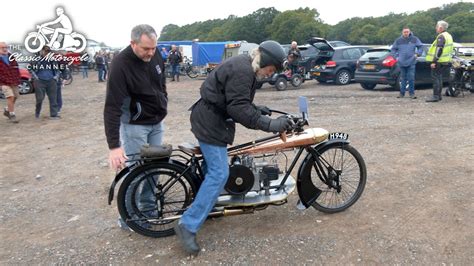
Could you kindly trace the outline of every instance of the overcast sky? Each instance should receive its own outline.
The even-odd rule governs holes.
[[[383,16],[391,12],[398,13],[410,13],[459,1],[453,0],[331,0],[242,0],[234,1],[186,0],[174,1],[142,0],[128,1],[124,4],[117,1],[98,1],[82,0],[70,1],[37,0],[33,1],[7,1],[2,4],[2,11],[0,17],[0,41],[23,43],[25,37],[28,32],[35,31],[35,25],[56,19],[55,8],[59,6],[65,7],[65,13],[72,19],[74,31],[80,32],[87,37],[114,47],[126,46],[130,39],[130,31],[133,26],[144,23],[152,25],[159,34],[163,26],[172,23],[180,26],[198,21],[202,21],[210,19],[225,18],[231,15],[244,16],[260,8],[274,7],[280,11],[292,10],[302,7],[314,8],[318,10],[321,19],[325,22],[333,25],[342,20],[353,17]]]

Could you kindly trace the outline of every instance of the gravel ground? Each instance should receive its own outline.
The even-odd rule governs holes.
[[[357,84],[338,86],[307,81],[299,90],[291,89],[280,92],[267,85],[257,92],[255,102],[294,113],[298,111],[297,96],[304,95],[310,99],[310,126],[349,133],[353,145],[364,157],[368,172],[368,181],[362,198],[346,212],[329,215],[310,209],[302,211],[296,209],[297,193],[290,195],[288,204],[252,214],[208,220],[198,235],[202,251],[198,257],[190,258],[182,251],[175,237],[156,239],[121,230],[116,224],[118,214],[115,202],[107,206],[107,192],[115,173],[107,165],[108,152],[104,134],[102,117],[105,89],[105,83],[97,83],[95,76],[85,80],[76,75],[74,83],[64,88],[63,120],[55,121],[47,120],[47,102],[40,120],[34,120],[34,95],[22,95],[17,105],[18,124],[12,124],[0,118],[0,152],[3,156],[0,165],[0,264],[148,264],[426,264],[448,264],[469,265],[474,261],[474,189],[474,141],[474,96],[469,93],[463,98],[443,98],[443,102],[428,104],[423,100],[432,93],[429,87],[417,91],[418,100],[396,99],[398,92],[380,85],[373,91],[365,91]],[[201,81],[184,78],[178,83],[169,83],[169,114],[165,121],[167,129],[164,141],[175,145],[185,141],[194,141],[190,130],[188,107],[197,99]],[[237,127],[236,143],[252,140],[267,133]],[[0,99],[0,105],[5,106],[5,99]]]

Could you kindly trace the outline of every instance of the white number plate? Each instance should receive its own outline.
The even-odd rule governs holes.
[[[347,140],[349,137],[350,136],[346,133],[337,132],[335,133],[330,133],[328,137],[329,140],[339,139],[342,140]]]

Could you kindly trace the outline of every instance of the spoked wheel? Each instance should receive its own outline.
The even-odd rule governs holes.
[[[187,174],[182,175],[182,169],[170,163],[155,163],[137,169],[128,175],[120,187],[117,197],[117,201],[119,212],[122,218],[131,229],[140,234],[152,237],[163,237],[173,235],[174,233],[173,227],[178,220],[165,220],[168,217],[182,214],[191,203],[196,193],[195,185]]]
[[[199,75],[198,69],[196,67],[190,66],[186,69],[186,75],[187,73],[188,77],[193,78],[193,79],[198,77]]]
[[[319,189],[321,193],[319,195],[312,205],[317,210],[327,213],[334,213],[342,211],[348,208],[358,200],[364,189],[366,182],[366,168],[364,160],[357,150],[348,144],[341,143],[337,145],[332,145],[318,152],[320,154],[317,160],[312,159],[311,180],[314,186]]]

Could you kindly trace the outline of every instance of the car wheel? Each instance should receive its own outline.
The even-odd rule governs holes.
[[[291,78],[291,82],[292,86],[297,88],[300,87],[303,82],[303,80],[302,76],[298,74],[294,74]]]
[[[351,79],[351,73],[347,70],[344,69],[337,72],[335,80],[335,83],[339,85],[346,85],[350,83]]]
[[[398,76],[395,83],[393,84],[389,84],[394,90],[399,91],[400,91],[400,89],[401,81],[400,76]]]
[[[360,83],[360,84],[363,89],[369,90],[373,90],[375,88],[377,84],[373,83]]]
[[[287,86],[287,82],[286,78],[282,77],[281,77],[277,78],[277,79],[275,83],[275,86],[278,91],[281,91],[286,90]]]
[[[22,79],[19,85],[18,84],[19,93],[21,94],[25,94],[32,93],[33,91],[33,87],[31,83],[27,80]]]

